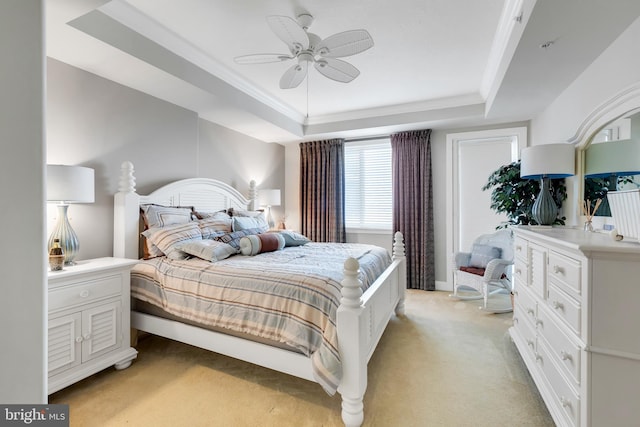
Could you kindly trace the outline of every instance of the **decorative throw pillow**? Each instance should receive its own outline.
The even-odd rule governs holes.
[[[235,248],[228,244],[213,240],[194,240],[179,245],[178,248],[182,251],[188,254],[199,258],[205,260],[213,262],[219,261],[227,258],[230,256],[238,253],[238,249]]]
[[[468,265],[472,267],[482,268],[486,268],[488,262],[493,259],[500,258],[503,251],[499,248],[488,245],[478,244],[474,244],[472,247],[470,260]]]
[[[194,214],[197,219],[216,218],[223,218],[230,219],[230,217],[225,210],[218,211],[212,212],[201,211],[197,210],[199,211],[194,211]]]
[[[193,240],[202,240],[202,235],[196,222],[190,222],[185,224],[176,224],[159,228],[152,228],[145,230],[142,234],[161,250],[168,258],[175,259],[185,259],[188,255],[177,247],[181,244]]]
[[[255,217],[243,216],[233,216],[233,231],[238,231],[248,229],[255,229],[257,228],[261,230],[261,232],[266,232],[269,228],[268,224],[264,215],[253,216]]]
[[[240,250],[240,239],[243,237],[256,234],[260,234],[262,231],[259,229],[246,229],[220,235],[214,236],[213,239],[230,245],[239,250]]]
[[[210,239],[218,235],[230,232],[232,231],[232,221],[231,217],[226,216],[226,218],[221,216],[213,216],[208,218],[202,219],[197,221],[199,227],[202,234],[202,239]]]
[[[240,252],[244,255],[248,255],[252,256],[261,253],[274,251],[283,249],[285,246],[285,240],[281,235],[274,233],[266,233],[264,234],[258,234],[246,236],[240,239]]]
[[[279,234],[284,238],[286,247],[296,246],[300,246],[310,242],[310,239],[303,235],[299,233],[293,231],[285,230],[279,230],[271,233]]]

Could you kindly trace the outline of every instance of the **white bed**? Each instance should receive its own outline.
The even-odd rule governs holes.
[[[336,318],[339,353],[342,365],[342,378],[338,387],[342,400],[342,418],[346,426],[360,426],[364,418],[363,398],[367,385],[367,365],[391,316],[404,314],[404,291],[406,287],[406,267],[402,237],[401,233],[395,233],[391,264],[363,294],[358,276],[358,261],[353,258],[345,259],[340,303]],[[145,196],[136,194],[133,164],[124,161],[119,180],[119,189],[114,202],[114,256],[137,259],[139,252],[139,233],[140,205],[153,203],[168,206],[194,206],[196,210],[211,211],[231,208],[252,210],[256,193],[255,184],[251,185],[248,198],[230,186],[219,181],[202,178],[185,179],[164,186]],[[310,358],[299,353],[261,343],[136,311],[131,312],[131,326],[136,329],[182,342],[315,382]]]

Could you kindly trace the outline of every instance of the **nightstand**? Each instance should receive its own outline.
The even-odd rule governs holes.
[[[106,257],[82,261],[72,266],[65,266],[62,271],[48,271],[48,394],[52,393],[106,368],[113,365],[118,369],[126,369],[137,356],[137,351],[130,346],[130,270],[137,260]]]

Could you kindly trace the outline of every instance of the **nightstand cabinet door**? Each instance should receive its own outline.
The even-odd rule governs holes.
[[[122,336],[120,322],[120,302],[116,301],[86,310],[82,312],[82,361],[83,363],[116,349],[121,346]]]
[[[81,339],[81,313],[73,313],[73,314],[49,320],[48,331],[48,368],[49,376],[55,375],[68,369],[75,367],[81,363],[81,347],[79,343]]]

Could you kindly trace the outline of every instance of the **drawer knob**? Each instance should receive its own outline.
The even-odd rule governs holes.
[[[560,401],[563,407],[565,408],[569,408],[572,406],[570,401],[563,396],[561,396],[560,399]]]
[[[87,333],[83,335],[83,339],[85,340],[89,340],[91,338],[91,334],[89,333]]]
[[[561,359],[563,360],[567,360],[572,361],[572,356],[568,353],[563,350],[563,351],[560,352]]]
[[[534,314],[534,310],[531,308],[527,308],[527,313],[533,316]]]
[[[538,319],[536,319],[536,325],[543,326],[544,326],[543,324],[544,322],[542,320]]]
[[[564,305],[563,304],[555,300],[551,303],[553,308],[558,310],[562,310],[564,309]]]
[[[541,362],[543,361],[543,357],[540,354],[536,353],[535,356],[535,358],[537,362]]]
[[[560,266],[556,265],[554,265],[553,268],[553,272],[556,274],[560,274],[564,271],[563,270]]]
[[[83,340],[84,339],[80,336],[78,336],[77,338],[76,336],[75,342],[78,343],[82,342]]]
[[[515,270],[517,275],[521,275],[522,271],[521,273],[521,268],[520,270],[519,268]]]
[[[534,346],[534,342],[531,340],[527,339],[527,344],[531,347],[533,348]]]
[[[87,298],[89,296],[89,292],[88,290],[84,290],[80,292],[80,297],[85,298]]]
[[[519,323],[519,319],[517,317],[513,317],[513,323],[515,324]]]

